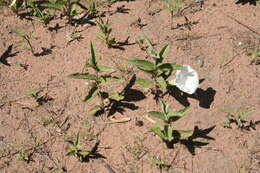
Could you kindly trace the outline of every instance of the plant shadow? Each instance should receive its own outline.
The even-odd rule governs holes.
[[[106,157],[99,153],[98,154],[98,150],[100,142],[98,142],[100,141],[96,142],[94,146],[91,150],[90,153],[82,158],[82,162],[88,162],[92,159],[98,159],[102,158],[105,159]]]
[[[255,7],[257,2],[256,1],[258,0],[239,0],[235,3],[238,4],[244,5],[248,3],[250,5],[254,5]]]
[[[136,44],[135,42],[131,43],[129,43],[129,40],[130,36],[128,36],[125,40],[120,42],[121,41],[117,42],[116,43],[116,44],[110,46],[109,48],[117,49],[121,50],[125,50],[124,46],[128,46]]]
[[[135,83],[136,79],[136,77],[137,76],[133,75],[126,87],[125,87],[121,93],[123,96],[124,94],[124,99],[120,101],[113,101],[112,106],[111,104],[111,108],[109,111],[108,116],[110,116],[118,112],[121,114],[123,114],[124,113],[126,108],[132,110],[138,110],[136,109],[140,108],[133,103],[130,102],[136,102],[145,99],[145,95],[140,91],[136,89],[132,89],[132,87]]]
[[[210,143],[206,142],[194,141],[194,139],[201,138],[209,140],[214,140],[216,139],[207,135],[216,127],[215,125],[211,127],[206,129],[199,129],[196,125],[194,128],[193,134],[192,136],[185,140],[180,140],[180,143],[184,145],[185,145],[185,146],[192,155],[195,155],[195,148],[202,148],[200,147],[205,146],[209,144]]]
[[[52,45],[50,48],[47,48],[41,47],[42,51],[34,54],[34,56],[39,57],[39,56],[43,56],[52,54],[52,50],[57,46]]]
[[[194,94],[189,94],[181,92],[176,86],[173,86],[169,87],[169,94],[173,97],[181,104],[186,107],[190,106],[190,104],[188,100],[188,98],[192,98],[198,100],[199,102],[199,106],[206,109],[209,109],[211,104],[214,100],[214,98],[216,94],[216,90],[210,87],[205,90],[198,88]]]
[[[10,57],[13,57],[17,55],[17,53],[20,53],[18,51],[14,53],[12,53],[12,51],[13,45],[9,45],[11,46],[8,46],[7,50],[0,56],[0,62],[5,65],[8,66],[12,66],[10,65],[12,64],[8,63],[7,59]]]

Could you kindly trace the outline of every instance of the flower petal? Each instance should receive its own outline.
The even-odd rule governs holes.
[[[175,83],[176,87],[180,89],[180,90],[189,94],[194,94],[199,84],[199,80],[198,73],[188,65],[184,65],[182,69],[176,71],[176,76]]]

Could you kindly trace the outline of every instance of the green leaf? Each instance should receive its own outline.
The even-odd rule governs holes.
[[[182,65],[172,64],[171,65],[173,70],[180,70],[184,67]]]
[[[40,90],[36,90],[36,89],[29,88],[24,95],[27,96],[32,96],[36,97],[40,92]]]
[[[169,77],[171,74],[173,70],[172,64],[168,63],[164,63],[166,64],[162,64],[157,67],[166,77]]]
[[[119,94],[120,93],[109,93],[109,99],[116,100],[116,101],[120,101],[124,99],[124,96]]]
[[[168,115],[169,109],[169,105],[164,102],[160,97],[159,100],[159,101],[161,105],[163,112]]]
[[[99,105],[95,105],[95,106],[89,109],[88,112],[88,113],[92,115],[96,114],[100,109],[101,111],[101,107]]]
[[[160,129],[161,128],[155,127],[154,127],[150,129],[152,131],[157,135],[162,138],[162,139],[167,140],[167,138]]]
[[[80,151],[79,154],[85,156],[90,154],[92,152],[86,151]]]
[[[156,62],[156,66],[157,65],[161,63],[162,63],[163,60],[166,55],[169,48],[169,45],[165,45],[161,50],[159,53],[159,58]]]
[[[167,133],[167,139],[168,141],[172,141],[174,139],[173,136],[173,131],[170,125],[165,125],[165,130]]]
[[[178,111],[170,111],[168,114],[169,117],[176,116],[180,118],[184,116],[191,108],[192,107],[187,107]]]
[[[163,90],[167,90],[167,84],[165,80],[162,76],[158,77],[157,76],[156,80],[159,85]]]
[[[99,71],[99,69],[97,65],[97,57],[95,49],[91,41],[90,40],[91,58],[90,63],[92,66],[92,67],[95,71]]]
[[[128,59],[129,62],[134,65],[138,68],[144,71],[150,72],[148,71],[154,71],[155,69],[154,64],[148,61],[144,60],[137,59],[133,58],[134,59]]]
[[[135,82],[141,86],[145,88],[149,88],[153,86],[154,86],[154,82],[152,80],[140,78],[137,78]]]
[[[147,113],[149,115],[160,119],[164,121],[166,121],[165,116],[165,114],[161,112],[153,111],[151,111]]]
[[[106,41],[106,36],[102,33],[98,33],[96,34],[97,38],[98,38],[104,42]]]
[[[159,57],[163,59],[166,55],[169,48],[169,45],[168,44],[164,46],[159,53]]]
[[[56,4],[49,1],[50,2],[47,2],[43,3],[39,6],[51,9],[57,9],[55,10],[63,11],[64,9],[60,4]]]
[[[98,68],[100,71],[101,72],[113,72],[116,71],[112,68],[107,66],[98,66]]]
[[[24,1],[22,0],[12,0],[11,5],[10,3],[9,7],[13,12],[17,13],[19,8],[21,7]]]
[[[144,39],[147,45],[148,45],[148,49],[150,56],[151,56],[156,59],[158,59],[157,54],[149,38],[145,36]]]
[[[76,138],[74,142],[74,146],[78,147],[76,148],[80,147],[80,138],[79,131],[76,136]]]
[[[93,99],[96,95],[98,90],[97,86],[94,85],[89,91],[87,96],[84,98],[83,102],[87,103],[89,100]]]
[[[193,131],[191,130],[178,130],[178,131],[180,134],[182,139],[188,138],[192,136],[193,135]]]
[[[97,76],[93,74],[87,73],[76,73],[68,75],[68,77],[76,79],[80,79],[95,80],[96,81],[97,80]]]

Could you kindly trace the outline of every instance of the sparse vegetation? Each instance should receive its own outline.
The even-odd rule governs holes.
[[[177,111],[170,110],[169,105],[168,105],[161,99],[159,99],[162,108],[162,112],[152,111],[148,112],[148,115],[155,117],[163,121],[163,123],[160,123],[158,120],[155,124],[153,128],[151,128],[152,131],[161,138],[166,143],[167,147],[172,148],[173,146],[173,142],[177,142],[181,139],[190,137],[193,133],[193,131],[187,130],[189,131],[179,130],[173,130],[172,125],[172,123],[176,121],[185,115],[189,108],[184,108],[183,110]]]
[[[176,172],[201,172],[208,170],[215,172],[257,172],[259,167],[259,123],[258,116],[259,95],[258,91],[259,85],[260,41],[257,28],[259,21],[258,1],[242,1],[232,2],[193,0],[151,0],[145,1],[119,0],[0,0],[0,18],[1,22],[0,43],[0,172],[87,172],[132,173],[161,172],[165,173]],[[228,102],[240,107],[228,106],[218,111]],[[243,11],[243,15],[239,15],[238,7]],[[171,15],[167,19],[167,11]],[[158,112],[157,106],[162,106]],[[190,115],[184,117],[189,111]],[[220,62],[222,57],[225,62]]]

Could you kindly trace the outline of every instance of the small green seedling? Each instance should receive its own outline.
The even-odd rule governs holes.
[[[87,0],[87,9],[88,17],[91,18],[99,15],[100,10],[99,7],[99,3],[95,0]]]
[[[94,73],[76,73],[69,75],[69,77],[77,79],[85,79],[91,82],[89,83],[90,89],[87,95],[84,99],[83,101],[86,103],[97,96],[99,97],[99,102],[97,102],[95,106],[89,110],[89,113],[94,114],[100,111],[102,112],[106,112],[106,110],[110,108],[112,102],[115,101],[120,101],[124,99],[124,97],[121,93],[117,92],[109,92],[104,89],[107,84],[112,83],[122,83],[124,80],[121,78],[111,75],[114,71],[114,69],[110,67],[106,66],[99,65],[96,53],[96,51],[92,43],[93,42],[90,42],[90,46],[91,58],[86,62],[85,67],[85,68],[90,69],[88,68],[93,69]]]
[[[101,32],[97,34],[97,37],[101,40],[106,44],[108,48],[111,48],[115,43],[116,45],[116,41],[115,38],[110,38],[112,30],[112,28],[110,28],[111,24],[108,20],[105,22],[101,19],[103,18],[99,18],[99,21],[97,21],[98,26]]]
[[[157,122],[156,121],[155,125],[151,130],[165,142],[168,148],[172,148],[173,146],[173,142],[177,142],[181,139],[183,138],[187,138],[193,135],[193,131],[189,130],[188,131],[180,130],[173,130],[171,123],[172,123],[183,117],[187,112],[189,109],[189,107],[183,109],[179,111],[174,111],[169,109],[169,105],[165,103],[162,99],[159,99],[162,109],[162,112],[152,111],[148,112],[148,115],[159,119],[163,121],[163,123]]]
[[[48,25],[53,18],[53,17],[50,13],[49,11],[45,10],[45,11],[40,9],[42,9],[42,8],[39,3],[36,2],[38,1],[28,1],[27,4],[27,6],[31,8],[32,10],[32,15],[36,17],[36,21],[37,20],[40,22],[44,23],[45,26]]]
[[[179,13],[181,8],[182,8],[184,4],[183,0],[165,0],[166,3],[165,8],[167,10],[170,12],[171,20],[171,28],[173,28],[173,21],[174,13],[176,10],[178,14]]]
[[[80,31],[76,30],[74,30],[67,35],[68,41],[67,45],[76,40],[79,41],[84,38],[82,36],[80,33]]]
[[[20,38],[20,43],[22,44],[32,52],[33,55],[34,53],[34,49],[31,42],[31,38],[33,37],[33,32],[29,32],[27,33],[20,31],[14,31],[14,33],[16,33]]]
[[[25,93],[24,95],[27,96],[31,96],[36,98],[41,91],[36,89],[29,88]]]
[[[244,130],[242,129],[247,129],[251,126],[255,124],[251,121],[250,122],[249,126],[245,124],[248,122],[244,119],[249,116],[252,111],[248,110],[243,110],[239,107],[236,109],[233,108],[229,106],[225,108],[220,110],[220,111],[225,113],[227,114],[226,116],[228,120],[229,121],[226,121],[222,122],[224,128],[231,128],[231,124],[235,123],[238,129]]]
[[[52,9],[60,11],[64,14],[63,15],[67,16],[69,25],[70,24],[72,24],[72,21],[73,17],[81,13],[81,11],[76,8],[83,6],[78,2],[80,1],[64,0],[57,0],[55,1],[48,1],[44,3],[41,4],[41,6],[49,9]]]
[[[149,163],[155,166],[159,167],[160,170],[164,169],[164,170],[168,171],[171,167],[171,165],[167,163],[156,157],[150,157],[149,159],[148,157],[148,161],[151,162]]]
[[[16,158],[17,160],[26,162],[27,163],[28,163],[33,160],[32,159],[31,156],[32,158],[32,153],[27,152],[24,150],[19,150],[18,152],[17,150]]]
[[[8,6],[12,11],[18,15],[19,10],[22,6],[24,2],[24,0],[12,0],[10,5]]]
[[[168,48],[169,50],[169,45],[165,45],[160,51],[161,52],[156,52],[150,40],[146,37],[145,36],[145,41],[148,46],[148,51],[149,55],[153,60],[153,62],[147,60],[143,60],[135,58],[129,59],[128,61],[139,69],[149,74],[150,75],[150,79],[144,78],[138,78],[135,82],[145,88],[150,88],[157,98],[160,97],[161,91],[160,93],[160,89],[164,91],[166,91],[169,84],[167,80],[167,78],[171,75],[173,70],[181,69],[183,67],[180,65],[178,65],[170,63],[163,63],[163,61],[167,53]]]
[[[84,158],[90,154],[92,153],[89,151],[84,151],[79,148],[81,148],[80,141],[80,136],[78,132],[76,136],[74,139],[75,140],[69,140],[67,141],[70,145],[67,150],[68,150],[67,156],[68,155],[72,155],[76,157],[82,162]]]
[[[247,55],[251,55],[251,60],[250,64],[253,65],[251,64],[256,64],[256,65],[260,64],[260,45],[255,46],[254,48],[247,50]]]

